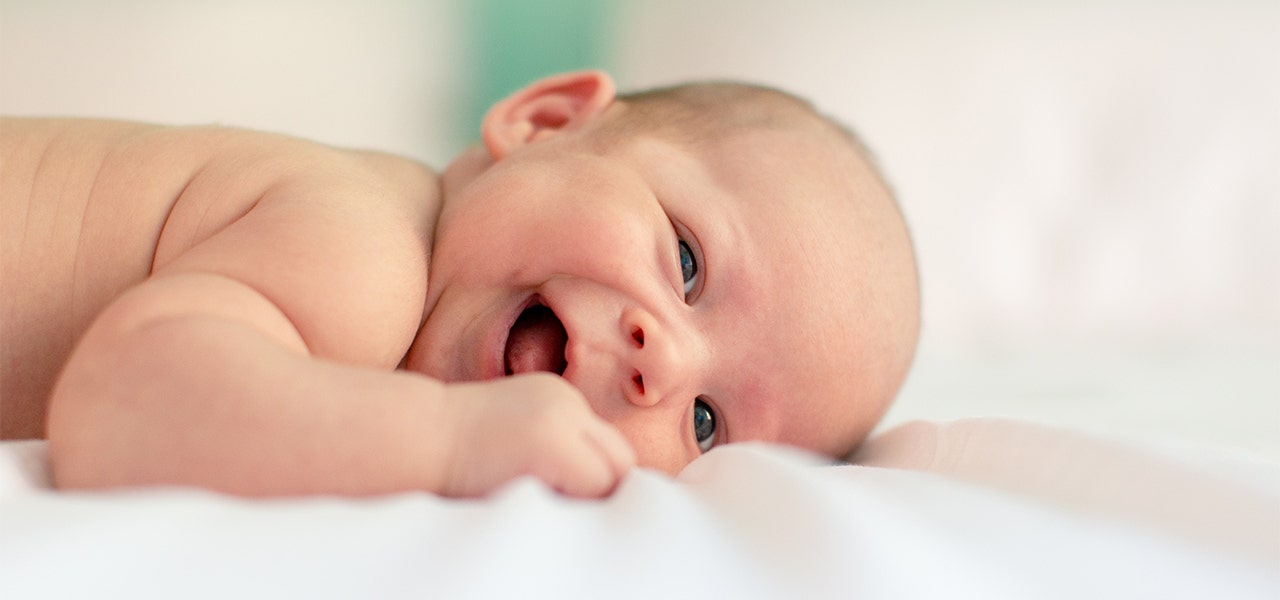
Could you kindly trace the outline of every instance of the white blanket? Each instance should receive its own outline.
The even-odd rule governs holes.
[[[947,424],[914,423],[868,443],[862,457],[874,466],[830,465],[785,448],[760,445],[727,446],[702,457],[674,479],[650,471],[638,470],[606,501],[578,501],[559,497],[534,480],[519,480],[485,500],[457,501],[416,493],[361,500],[334,498],[247,500],[180,488],[69,495],[48,490],[41,442],[0,443],[0,585],[6,598],[448,597],[911,598],[1276,598],[1280,591],[1280,498],[1275,465],[1222,472],[1197,469],[1146,451],[1059,430],[1013,422],[980,420]],[[1098,469],[1100,457],[1112,457],[1109,468]]]

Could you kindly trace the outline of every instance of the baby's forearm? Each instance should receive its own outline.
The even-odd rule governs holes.
[[[365,495],[418,490],[453,496],[481,496],[517,476],[534,475],[560,491],[577,496],[601,496],[611,490],[637,459],[625,439],[592,411],[576,389],[559,377],[544,373],[450,386],[414,373],[364,367],[315,358],[293,322],[271,301],[248,284],[213,273],[185,273],[154,278],[122,295],[97,318],[66,365],[52,397],[47,428],[54,483],[67,490],[152,485],[189,485],[242,495],[267,496],[314,494]]]
[[[287,495],[325,493],[360,495],[409,490],[440,491],[453,440],[452,416],[441,383],[418,375],[355,367],[311,358],[242,321],[209,314],[160,319],[121,331],[111,331],[110,318],[89,332],[60,379],[51,409],[49,438],[54,480],[63,489],[165,484],[192,485],[241,495]]]

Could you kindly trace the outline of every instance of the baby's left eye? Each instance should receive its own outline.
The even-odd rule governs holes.
[[[700,398],[695,401],[693,411],[693,423],[694,435],[700,450],[705,453],[715,445],[718,437],[717,419],[714,410]]]
[[[696,259],[689,245],[681,239],[678,244],[680,266],[684,284],[684,289],[686,298],[691,294],[696,285],[699,272],[699,267]]]

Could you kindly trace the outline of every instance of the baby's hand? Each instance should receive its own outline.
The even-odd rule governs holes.
[[[578,390],[563,379],[548,373],[531,373],[484,382],[449,385],[449,400],[459,416],[452,459],[446,468],[444,495],[468,497],[479,496],[518,476],[534,475],[563,494],[580,497],[607,496],[636,461],[636,455],[626,439],[611,425],[594,414]]]

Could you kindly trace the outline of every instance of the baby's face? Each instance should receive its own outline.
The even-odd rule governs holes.
[[[799,133],[756,131],[694,149],[653,138],[631,140],[602,153],[570,136],[530,145],[499,160],[447,200],[437,227],[429,275],[428,316],[408,360],[408,367],[447,381],[482,380],[530,370],[558,371],[584,394],[594,411],[618,427],[635,447],[642,465],[674,473],[713,445],[750,440],[783,442],[832,455],[843,453],[876,422],[897,387],[914,345],[917,311],[909,244],[882,188],[865,168],[835,158],[835,143]]]

